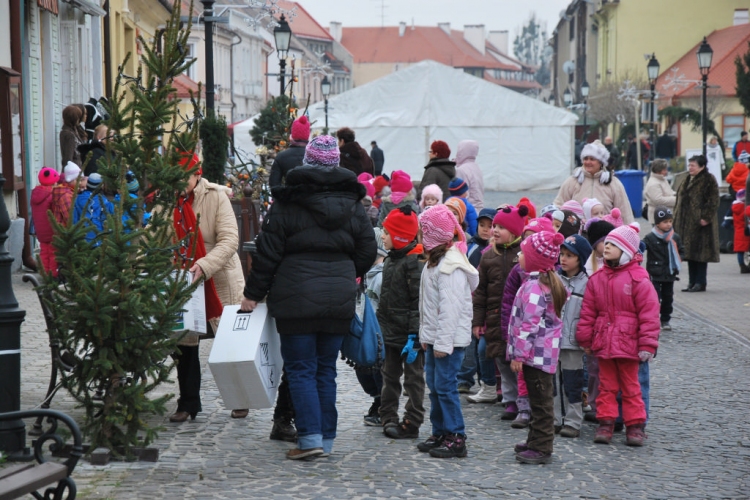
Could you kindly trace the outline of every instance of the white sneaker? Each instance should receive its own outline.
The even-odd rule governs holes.
[[[467,401],[474,403],[493,403],[497,402],[497,385],[492,385],[482,384],[481,388],[477,394],[467,397]]]

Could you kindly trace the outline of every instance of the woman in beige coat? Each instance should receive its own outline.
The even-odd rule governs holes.
[[[192,209],[199,222],[199,226],[205,245],[206,255],[196,260],[189,269],[195,280],[205,277],[206,281],[212,279],[217,293],[222,305],[240,304],[243,296],[244,278],[238,254],[239,238],[237,223],[230,201],[223,186],[211,183],[202,178],[202,170],[198,169],[190,177],[184,195],[186,199],[191,200]],[[189,416],[192,420],[201,409],[200,394],[201,373],[199,355],[199,335],[190,333],[180,341],[179,353],[175,353],[180,394],[177,410],[169,419],[173,422],[185,422]],[[187,156],[183,162],[186,169],[194,169],[198,164],[198,156]],[[216,331],[220,317],[209,318],[210,328]]]
[[[666,160],[661,159],[657,159],[652,162],[651,175],[646,185],[644,192],[644,197],[645,201],[648,205],[648,211],[647,218],[650,223],[654,225],[654,209],[658,206],[664,206],[674,210],[676,202],[676,194],[670,185],[666,178],[668,166]]]

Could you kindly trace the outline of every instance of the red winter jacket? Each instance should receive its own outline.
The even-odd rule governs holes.
[[[52,210],[52,198],[53,186],[48,186],[38,185],[32,190],[31,201],[30,201],[35,230],[37,239],[42,243],[51,243],[54,233],[53,228],[48,217],[48,210]]]
[[[743,201],[734,201],[731,208],[733,216],[734,238],[733,249],[735,253],[750,251],[750,236],[745,236],[745,207]]]
[[[620,358],[638,360],[638,352],[643,351],[655,353],[657,348],[660,329],[660,306],[658,297],[646,270],[639,265],[643,257],[638,253],[632,262],[616,268],[606,266],[591,276],[587,285],[576,333],[576,338],[582,348],[590,348],[596,357],[607,359]]]

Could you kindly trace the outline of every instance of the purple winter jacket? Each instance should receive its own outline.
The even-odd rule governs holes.
[[[516,295],[527,275],[525,271],[521,269],[520,264],[515,264],[508,276],[506,280],[501,307],[501,329],[504,341],[508,342],[508,330],[511,313]]]

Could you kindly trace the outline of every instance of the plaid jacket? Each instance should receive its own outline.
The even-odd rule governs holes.
[[[562,320],[556,315],[550,290],[539,282],[539,273],[534,272],[529,274],[527,279],[518,290],[511,313],[508,331],[509,335],[508,352],[508,359],[512,361],[518,361],[548,373],[555,373],[559,357],[562,328]]]

